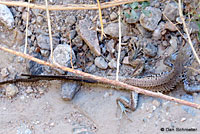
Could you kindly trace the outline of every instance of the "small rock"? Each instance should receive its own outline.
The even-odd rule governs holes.
[[[199,83],[200,81],[200,75],[197,75],[196,78]]]
[[[70,38],[72,41],[75,37],[77,33],[76,34],[76,30],[72,30],[68,33],[70,34]]]
[[[161,20],[162,12],[161,13],[160,9],[152,7],[146,7],[145,10],[151,13],[149,14],[151,15],[146,15],[142,13],[140,17],[140,24],[145,28],[150,31],[154,31],[155,30],[157,26],[159,21]]]
[[[29,64],[29,69],[30,73],[35,75],[42,74],[44,72],[45,68],[44,66],[33,61],[30,61]],[[43,60],[43,57],[39,54],[41,53],[33,53],[32,56],[39,59]]]
[[[162,19],[167,20],[165,17],[166,16],[169,20],[174,21],[175,21],[176,17],[180,16],[179,15],[178,10],[178,6],[177,2],[171,2],[167,4],[163,12],[164,15],[166,15],[162,17],[164,18]]]
[[[182,24],[183,23],[181,17],[177,17],[176,20],[177,23]]]
[[[123,42],[127,42],[132,38],[129,36],[123,36],[122,41]]]
[[[44,35],[40,34],[40,35],[36,37],[38,44],[38,46],[42,49],[50,50],[50,41],[49,36]],[[58,44],[59,44],[59,38],[53,37],[52,43],[53,41],[53,46],[54,46]]]
[[[161,40],[162,35],[163,34],[161,34],[164,28],[164,22],[160,22],[160,23],[157,28],[153,31],[153,35],[152,33],[153,39],[159,40],[160,38]]]
[[[113,11],[110,15],[110,20],[113,20],[117,19],[118,15],[114,12]]]
[[[173,38],[172,36],[169,42],[170,43],[172,48],[175,50],[176,50],[178,46],[177,39],[178,41],[177,37],[174,36]]]
[[[49,124],[50,127],[54,127],[55,125],[55,123],[53,122]]]
[[[155,45],[151,43],[147,43],[144,48],[144,51],[145,55],[149,56],[150,57],[155,57],[157,54],[158,49]]]
[[[184,116],[181,120],[181,122],[183,122],[187,120]]]
[[[37,15],[37,16],[36,20],[39,25],[42,25],[40,24],[44,23],[44,18],[41,16]]]
[[[17,87],[13,84],[9,84],[6,88],[5,91],[6,89],[6,96],[10,98],[14,97],[18,92],[19,92]]]
[[[169,42],[171,46],[170,46],[166,49],[165,54],[170,55],[171,55],[176,51],[178,46],[177,42],[177,38],[176,37],[172,37]]]
[[[167,21],[165,24],[165,29],[166,29],[173,32],[177,31],[176,26],[171,23],[172,22]]]
[[[196,33],[200,32],[199,31],[199,27],[197,23],[198,22],[191,22],[193,21],[189,22],[189,24],[187,24],[188,28],[188,32],[189,30],[191,34]]]
[[[106,45],[102,43],[100,46],[101,50],[102,50],[102,54],[105,54],[107,49]]]
[[[75,63],[76,57],[74,52],[71,48],[70,45],[65,44],[63,45],[58,45],[54,50],[53,56],[56,63],[57,63],[63,66],[70,67],[71,67],[71,58],[70,53],[72,53],[72,63]]]
[[[30,131],[32,130],[28,128],[28,125],[27,125],[23,123],[24,124],[19,125],[21,126],[17,128],[17,130],[16,134],[32,134],[34,132]]]
[[[105,34],[109,35],[114,38],[118,38],[119,36],[119,24],[117,23],[111,23],[107,25],[104,30]],[[128,26],[122,23],[121,26],[121,35],[123,36],[127,36],[129,32]]]
[[[108,65],[108,64],[104,59],[103,57],[96,57],[95,60],[95,65],[100,68],[103,69],[107,69]]]
[[[156,100],[153,100],[152,103],[154,106],[159,107],[160,106],[160,102]]]
[[[162,46],[166,47],[170,45],[169,44],[168,42],[164,40],[162,43]]]
[[[90,66],[87,66],[85,70],[86,70],[86,72],[92,73],[96,72],[96,66],[94,64]]]
[[[122,63],[128,65],[129,65],[129,56],[128,56],[124,57],[124,58]]]
[[[63,100],[68,101],[72,100],[75,95],[80,89],[80,85],[76,82],[66,82],[62,84],[61,89],[61,96]]]
[[[114,47],[115,43],[113,39],[110,40],[106,43],[105,44],[107,49],[110,53],[114,53],[115,51]]]
[[[0,22],[4,24],[8,29],[13,29],[14,25],[14,19],[12,14],[9,8],[5,5],[0,4]]]
[[[26,88],[26,93],[28,94],[33,93],[33,90],[31,86],[28,86],[27,90]]]
[[[10,74],[7,68],[3,68],[1,71],[1,74],[4,79],[6,77]]]
[[[114,59],[112,59],[108,64],[108,66],[112,69],[117,68],[117,61]]]
[[[49,57],[50,53],[49,50],[47,50],[41,49],[40,51],[42,56],[47,57]]]
[[[73,25],[76,23],[76,19],[75,16],[67,16],[65,20],[66,25],[72,26]]]
[[[83,46],[83,42],[80,36],[76,36],[72,41],[72,43],[76,44],[77,47],[82,47]]]
[[[149,32],[143,27],[139,24],[136,24],[136,28],[137,28],[141,35],[148,38],[149,37],[151,37],[151,33]]]
[[[83,19],[85,20],[80,20],[79,23],[77,31],[79,31],[79,34],[89,47],[91,50],[92,51],[98,56],[102,55],[101,54],[101,52],[98,39],[97,34],[97,32],[96,31],[91,29],[92,25],[92,21],[91,21],[88,19]]]

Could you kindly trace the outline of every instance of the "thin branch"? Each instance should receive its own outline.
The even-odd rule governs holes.
[[[103,40],[104,32],[104,28],[102,18],[101,6],[99,0],[97,0],[98,6],[99,10],[98,8],[99,12],[99,16],[101,27],[101,40]]]
[[[63,66],[56,64],[52,64],[48,62],[35,58],[29,55],[25,54],[0,46],[0,50],[2,50],[18,56],[20,56],[27,59],[34,61],[40,64],[41,64],[55,68],[57,68],[61,69],[65,71],[68,71],[77,75],[87,78],[91,79],[96,80],[99,82],[100,82],[111,85],[118,87],[122,87],[122,88],[137,92],[138,93],[144,94],[150,96],[161,98],[167,100],[172,101],[185,105],[193,107],[197,109],[200,109],[200,105],[195,103],[194,103],[179,99],[169,96],[165,95],[161,93],[158,93],[146,90],[136,87],[132,86],[122,82],[101,77],[86,73],[82,72],[83,71],[76,70]]]
[[[121,10],[119,5],[118,16],[119,16],[118,21],[119,26],[118,24],[119,28],[119,45],[118,52],[117,65],[116,78],[117,82],[119,78],[119,70],[120,62],[121,48],[121,13],[120,9]]]
[[[26,29],[25,40],[25,44],[24,53],[26,54],[27,53],[28,39],[28,31],[29,19],[30,5],[29,7],[30,3],[30,0],[28,0],[29,6],[28,4],[27,12],[26,25]]]
[[[199,64],[200,66],[200,60],[193,46],[193,44],[191,40],[190,35],[188,31],[187,25],[186,25],[182,10],[181,0],[179,0],[178,4],[179,6],[179,14],[183,24],[185,31],[187,35],[189,44],[197,61]]]
[[[49,5],[49,10],[97,10],[98,8],[99,7],[95,4],[67,4],[65,5]],[[112,7],[118,6],[120,5],[132,3],[138,1],[136,2],[148,1],[150,0],[119,0],[121,1],[117,1],[105,2],[101,4],[101,9]],[[28,3],[27,2],[15,1],[0,1],[0,4],[3,4],[9,6],[15,6],[28,7]],[[29,8],[37,9],[41,9],[46,10],[46,6],[45,5],[35,4],[31,3],[29,6],[31,7]]]
[[[53,55],[53,44],[52,37],[51,28],[51,24],[49,12],[48,6],[48,2],[49,1],[45,0],[46,6],[46,10],[48,25],[49,36],[50,42],[50,46],[51,52],[50,56],[53,62],[54,62]]]
[[[72,45],[70,32],[68,32],[69,39],[70,47],[70,61],[72,69],[74,69],[73,63],[72,58],[73,60],[72,53]]]

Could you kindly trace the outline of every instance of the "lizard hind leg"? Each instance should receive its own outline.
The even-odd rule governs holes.
[[[125,97],[122,96],[118,98],[117,99],[116,101],[121,110],[122,114],[124,113],[127,117],[127,112],[135,111],[137,107],[138,101],[138,96],[139,94],[135,92],[132,91],[131,93],[131,97],[130,100]]]

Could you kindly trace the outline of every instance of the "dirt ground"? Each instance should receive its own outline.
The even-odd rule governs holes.
[[[107,133],[120,134],[142,134],[153,133],[157,134],[166,133],[176,133],[189,134],[200,133],[200,111],[193,108],[157,98],[141,95],[139,98],[139,104],[137,110],[133,112],[127,113],[127,116],[121,113],[120,109],[116,103],[116,99],[121,96],[131,97],[129,91],[117,90],[110,88],[105,88],[95,85],[91,85],[85,84],[81,85],[81,89],[71,101],[64,101],[61,97],[61,85],[64,81],[55,81],[50,82],[44,81],[36,83],[22,83],[16,84],[19,91],[14,97],[10,98],[5,95],[5,90],[8,85],[0,86],[0,134],[56,134],[54,133],[63,134],[103,134]],[[9,69],[9,75],[6,79],[14,78],[15,74],[29,73],[28,61],[2,51],[0,51],[0,72],[4,68]],[[167,93],[168,95],[196,103],[200,104],[200,94],[198,93],[188,94],[183,91],[183,84],[179,84],[174,91]],[[57,18],[52,22],[53,27],[52,30],[55,38],[57,30],[60,25],[61,33],[64,26],[58,22],[66,17],[66,11],[52,12],[52,18]],[[79,21],[86,16],[93,16],[94,19],[97,14],[98,16],[98,11],[67,11],[68,15],[75,15]],[[37,28],[43,32],[47,32],[47,26],[44,19],[45,24],[41,24],[43,27],[38,26],[33,34],[37,36]],[[22,52],[22,45],[18,44],[8,47]],[[16,23],[21,31],[24,27],[24,23],[21,24],[17,23],[19,20],[15,19]],[[30,23],[29,29],[33,29],[37,25]],[[34,90],[30,92],[26,92],[29,87]],[[90,4],[94,2],[92,0],[84,3]],[[68,1],[64,4],[76,2],[78,1]],[[30,43],[35,44],[34,40],[30,39]],[[102,69],[102,74],[105,75],[106,71]],[[69,30],[74,30],[74,24]],[[7,46],[5,42],[1,44],[3,46]],[[55,0],[55,3],[59,4],[59,1]],[[0,80],[6,80],[1,76]],[[40,16],[45,15],[43,11]],[[77,2],[83,3],[83,1],[81,0]],[[101,69],[97,71],[101,74]],[[39,3],[42,1],[35,1]],[[31,22],[35,20],[32,18]],[[116,11],[118,10],[114,9],[112,10]]]

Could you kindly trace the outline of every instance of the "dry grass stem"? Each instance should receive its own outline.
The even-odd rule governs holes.
[[[47,16],[48,28],[49,33],[50,45],[51,52],[50,56],[53,62],[54,62],[53,53],[53,44],[52,37],[51,28],[51,24],[49,12],[48,6],[48,2],[49,1],[45,0],[46,6],[46,12]]]
[[[24,53],[26,54],[27,53],[28,39],[28,30],[29,20],[30,6],[29,7],[30,3],[30,0],[28,0],[28,5],[27,12],[26,25],[26,29],[25,40],[25,44]]]
[[[68,4],[64,5],[49,5],[48,9],[51,10],[95,10],[99,9],[97,5],[95,4]],[[112,7],[118,6],[120,5],[132,3],[138,1],[136,2],[148,1],[150,0],[121,0],[119,1],[115,1],[105,2],[101,4],[101,9]],[[28,7],[28,3],[27,2],[17,1],[0,1],[0,4],[3,4],[9,6],[15,6]],[[30,3],[30,8],[37,9],[41,9],[46,10],[46,6],[44,5]]]
[[[112,85],[118,87],[123,87],[121,88],[126,89],[137,92],[138,93],[144,94],[149,96],[156,97],[167,100],[172,101],[185,105],[193,107],[197,109],[200,109],[200,105],[195,103],[190,102],[176,98],[162,94],[163,93],[158,93],[147,90],[142,89],[138,87],[132,86],[122,82],[114,80],[112,80],[102,77],[90,74],[77,70],[72,69],[67,67],[56,64],[53,64],[36,58],[29,55],[25,54],[0,46],[0,50],[2,50],[9,53],[31,60],[40,64],[41,64],[55,68],[58,68],[63,70],[64,71],[68,71],[77,75],[80,76],[87,78],[96,80],[97,81],[105,84]]]
[[[103,40],[104,32],[104,28],[102,18],[101,6],[99,0],[97,0],[99,13],[99,17],[101,26],[101,40]]]
[[[118,19],[119,29],[119,45],[118,52],[117,65],[116,78],[117,82],[119,78],[119,70],[120,62],[121,48],[121,10],[119,5],[118,15]]]
[[[186,24],[185,21],[182,10],[182,7],[181,0],[178,0],[179,10],[179,14],[182,21],[183,25],[184,28],[188,38],[188,42],[196,59],[200,66],[200,60],[193,46],[193,44],[191,40],[189,32]]]
[[[72,58],[73,58],[72,55],[72,45],[70,32],[68,32],[69,39],[70,43],[69,41],[70,45],[70,49],[71,47],[70,52],[70,60],[72,69],[74,69]]]

